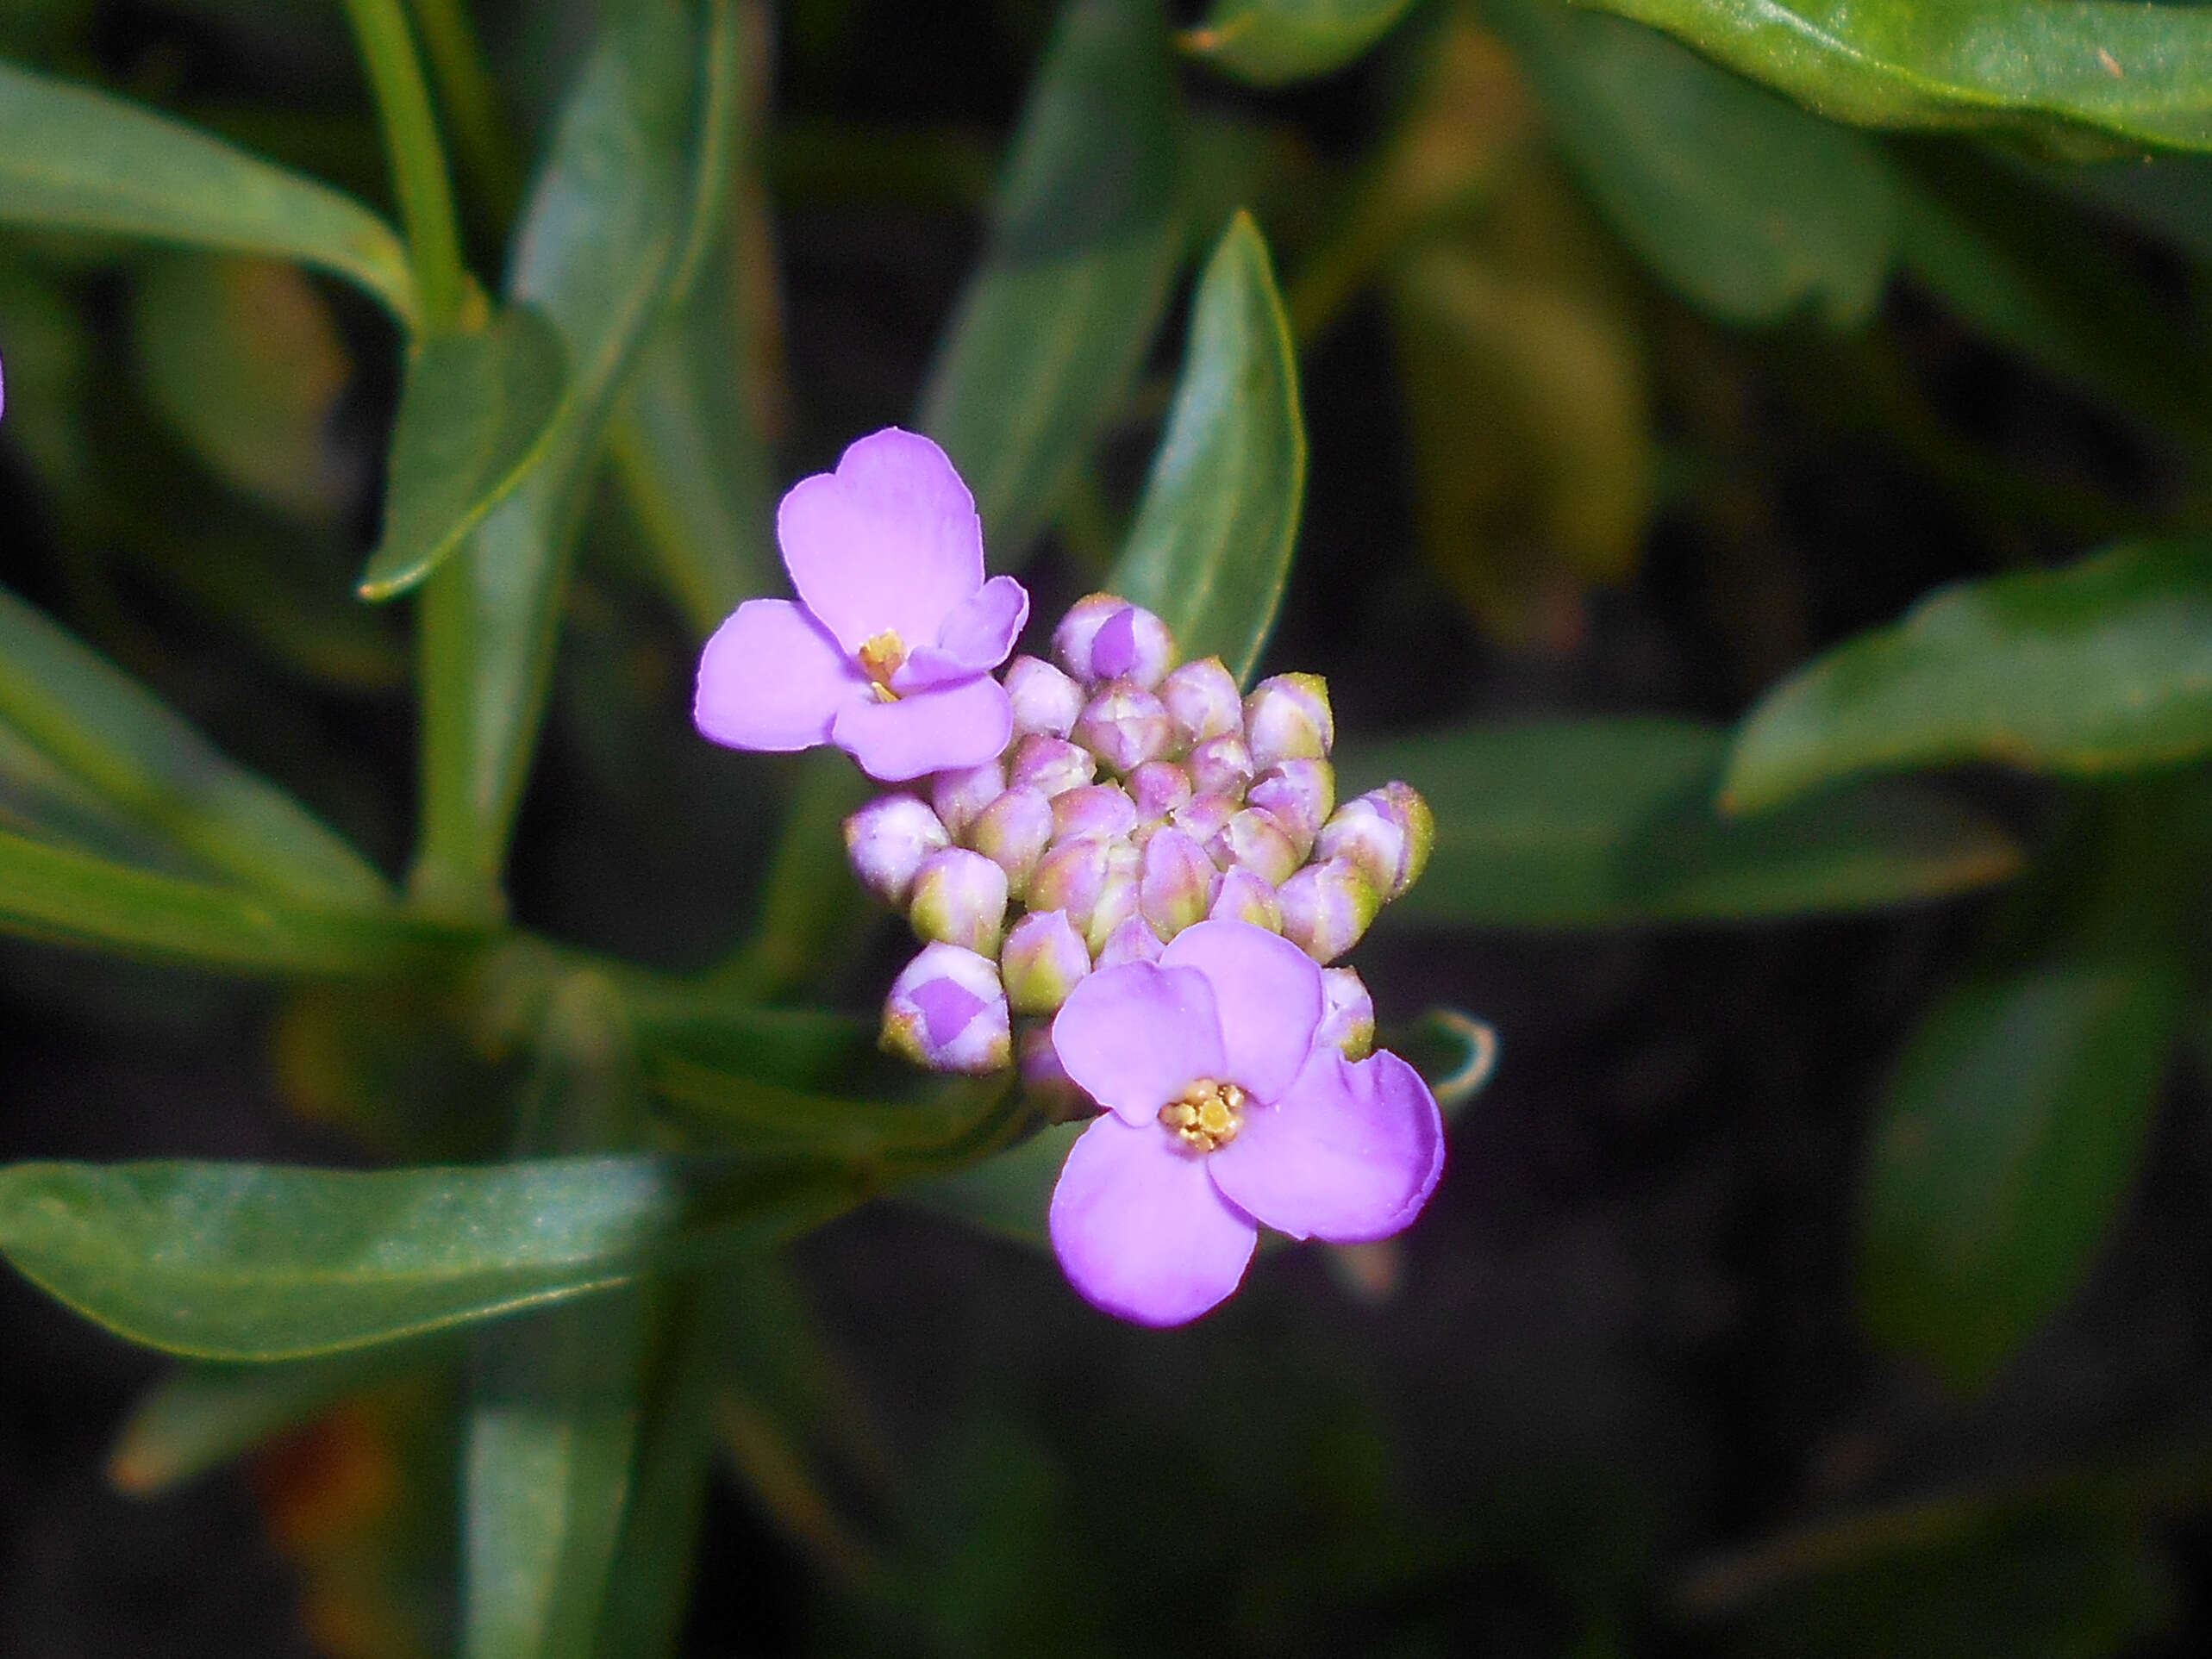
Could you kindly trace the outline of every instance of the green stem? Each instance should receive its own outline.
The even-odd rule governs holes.
[[[409,880],[410,901],[423,914],[464,924],[497,924],[505,919],[501,847],[484,834],[474,795],[478,774],[473,703],[475,658],[475,546],[472,543],[434,572],[421,589],[417,609],[418,765],[420,808],[416,858]]]
[[[522,196],[523,170],[497,87],[491,76],[464,0],[411,0],[413,13],[452,128],[460,165],[473,184],[477,205],[491,223],[503,227],[510,221]]]
[[[469,292],[451,185],[424,76],[400,0],[347,0],[347,8],[377,103],[421,300],[422,323],[426,332],[452,327],[462,317]]]

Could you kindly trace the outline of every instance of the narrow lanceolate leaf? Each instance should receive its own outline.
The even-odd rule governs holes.
[[[2212,543],[2195,540],[2124,544],[2056,571],[2024,572],[1945,588],[1920,602],[1896,625],[1860,635],[1823,656],[1770,691],[1740,725],[1727,771],[1724,803],[1734,811],[1767,808],[1838,778],[1865,771],[1986,761],[2072,776],[2104,776],[2167,764],[2212,751]]]
[[[1239,79],[1259,85],[1278,85],[1323,75],[1346,65],[1368,51],[1407,12],[1411,0],[1214,0],[1203,25],[1186,33],[1180,41],[1186,51]]]
[[[2192,149],[2212,148],[2212,16],[2187,7],[2125,3],[2123,0],[1952,0],[1941,5],[1890,0],[1581,0],[1585,3],[1666,29],[1709,57],[1784,90],[1830,118],[1881,127],[2029,126],[2054,135],[2098,134],[2133,143]]]
[[[389,887],[378,870],[287,795],[226,759],[194,728],[142,687],[16,596],[0,589],[0,727],[103,804],[179,850],[200,868],[265,892],[332,907],[378,907],[389,901]],[[7,745],[0,745],[0,772],[14,773],[4,759]]]
[[[1384,745],[1342,746],[1339,774],[1347,792],[1397,777],[1414,784],[1432,803],[1439,832],[1427,873],[1386,914],[1402,922],[1500,927],[1590,927],[1669,922],[1711,922],[1859,909],[1922,901],[2003,880],[2020,869],[2021,850],[1996,823],[1925,788],[1893,786],[1840,793],[1788,811],[1736,820],[1721,820],[1710,805],[1727,745],[1723,732],[1694,722],[1654,716],[1497,727],[1466,727]]]
[[[384,1343],[632,1283],[650,1271],[680,1269],[726,1250],[763,1246],[828,1218],[865,1195],[852,1175],[815,1158],[589,1157],[467,1167],[430,1167],[371,1173],[217,1163],[27,1163],[0,1169],[0,1251],[22,1274],[82,1313],[131,1340],[197,1357],[236,1361],[281,1360]]]
[[[919,423],[949,452],[976,496],[994,567],[1013,569],[1117,403],[1155,330],[1182,241],[1178,214],[1180,131],[1171,47],[1159,0],[1069,0],[1034,86],[998,193],[986,256],[962,296],[923,392]]]
[[[1187,657],[1218,656],[1240,681],[1249,677],[1273,621],[1287,577],[1302,506],[1306,449],[1292,345],[1264,240],[1249,215],[1239,213],[1209,261],[1197,291],[1188,347],[1175,400],[1125,547],[1109,583],[1112,589],[1162,615]]]
[[[419,342],[409,357],[389,458],[383,532],[359,583],[361,597],[378,601],[404,592],[428,575],[546,455],[557,435],[557,417],[572,407],[564,401],[562,340],[539,312],[522,305],[503,310],[480,331],[433,335]]]
[[[1890,263],[1895,210],[1884,160],[1866,136],[1819,119],[1784,98],[1709,63],[1660,33],[1547,0],[1492,0],[1483,13],[1509,41],[1536,88],[1569,161],[1610,222],[1661,278],[1688,299],[1728,321],[1764,324],[1809,307],[1838,325],[1863,320],[1879,299]]]
[[[220,140],[107,95],[0,64],[0,221],[51,228],[107,234],[275,256],[312,265],[353,282],[382,302],[403,325],[413,326],[417,301],[405,253],[396,234],[380,218],[341,192],[261,160]]]

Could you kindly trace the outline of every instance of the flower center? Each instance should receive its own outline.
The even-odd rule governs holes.
[[[1201,1153],[1213,1151],[1234,1139],[1240,1128],[1247,1097],[1246,1091],[1236,1084],[1203,1080],[1192,1083],[1178,1099],[1160,1108],[1159,1121],[1188,1147]]]
[[[887,629],[865,640],[856,652],[858,664],[872,684],[872,690],[878,702],[888,702],[897,700],[898,694],[891,688],[890,680],[907,658],[907,650],[897,631]]]

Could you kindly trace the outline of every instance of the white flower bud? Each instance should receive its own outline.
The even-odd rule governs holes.
[[[955,846],[932,855],[922,865],[914,881],[908,917],[919,938],[958,945],[986,957],[996,954],[1001,939],[1009,896],[1008,876],[999,864],[979,852]]]
[[[1015,657],[1006,668],[1003,682],[1013,711],[1013,731],[1016,738],[1035,734],[1066,739],[1086,699],[1081,686],[1048,662],[1025,655]]]
[[[862,884],[896,907],[904,905],[916,874],[926,858],[951,845],[951,837],[930,807],[912,795],[898,793],[877,797],[844,820],[843,833],[851,864]]]
[[[1372,1051],[1376,1015],[1372,996],[1357,971],[1349,968],[1332,967],[1322,970],[1323,1015],[1315,1036],[1315,1045],[1337,1047],[1353,1062],[1362,1060]]]
[[[1311,851],[1322,825],[1328,820],[1334,805],[1334,776],[1333,766],[1326,760],[1300,758],[1280,761],[1253,782],[1245,795],[1249,806],[1268,811],[1284,828],[1302,860]]]
[[[1283,934],[1324,966],[1345,953],[1363,936],[1380,907],[1380,898],[1363,871],[1347,860],[1306,865],[1280,886],[1278,892],[1283,914]]]
[[[931,803],[943,826],[956,841],[962,839],[976,816],[1008,787],[1003,764],[996,758],[974,766],[937,772],[931,783]]]
[[[1165,710],[1157,697],[1132,681],[1125,679],[1110,682],[1096,693],[1079,716],[1073,732],[1073,739],[1111,771],[1125,776],[1147,761],[1159,758],[1168,748],[1172,729]]]
[[[1233,868],[1222,875],[1217,894],[1209,914],[1209,920],[1240,920],[1278,933],[1282,928],[1282,908],[1274,887],[1250,870]]]
[[[1284,674],[1265,680],[1244,701],[1245,733],[1256,767],[1262,770],[1289,758],[1327,758],[1334,742],[1334,720],[1326,682],[1322,677],[1309,674]]]
[[[1032,873],[1052,839],[1053,822],[1053,801],[1040,789],[1022,784],[1009,789],[984,808],[969,827],[966,839],[974,849],[996,863],[1006,872],[1010,895],[1024,896]]]
[[[1134,961],[1157,961],[1164,948],[1163,943],[1141,915],[1128,917],[1114,930],[1098,951],[1096,967],[1103,969]]]
[[[1097,774],[1097,760],[1088,751],[1068,740],[1033,733],[1017,740],[1008,768],[1009,785],[1034,787],[1049,797],[1091,782]]]
[[[1160,829],[1147,843],[1140,856],[1140,914],[1162,939],[1172,939],[1178,932],[1206,917],[1220,885],[1221,876],[1203,848],[1186,833],[1172,827]]]
[[[1286,833],[1271,814],[1253,808],[1237,812],[1205,845],[1215,864],[1225,871],[1234,867],[1247,868],[1278,889],[1299,866],[1300,859]]]
[[[881,1041],[884,1048],[929,1070],[978,1074],[1003,1069],[1011,1063],[1011,1019],[996,964],[976,952],[941,942],[928,944],[894,982],[885,1005]]]
[[[1009,932],[1001,953],[1001,972],[1009,1005],[1016,1013],[1045,1014],[1058,1011],[1077,983],[1092,970],[1089,947],[1062,911],[1032,911],[1017,921]]]
[[[1169,673],[1158,688],[1159,695],[1171,717],[1178,746],[1185,747],[1241,730],[1242,714],[1237,685],[1217,656],[1187,663]]]
[[[1242,800],[1255,771],[1250,751],[1240,733],[1230,733],[1203,740],[1192,748],[1184,762],[1197,792]]]

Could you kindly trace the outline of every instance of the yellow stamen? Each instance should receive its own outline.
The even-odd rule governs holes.
[[[897,693],[891,689],[890,680],[906,659],[907,651],[897,632],[887,629],[864,641],[856,653],[857,660],[864,673],[873,683],[872,689],[878,701],[886,702],[897,700]]]
[[[1203,1080],[1190,1085],[1180,1098],[1161,1107],[1158,1120],[1187,1146],[1198,1152],[1210,1152],[1232,1141],[1240,1131],[1247,1094],[1238,1085]]]

